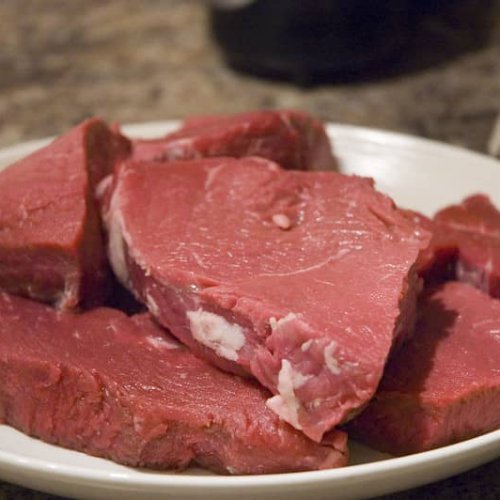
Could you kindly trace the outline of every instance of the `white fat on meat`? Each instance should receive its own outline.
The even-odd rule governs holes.
[[[156,317],[158,317],[160,313],[160,310],[156,302],[152,296],[148,293],[146,293],[146,304],[148,308],[149,311]]]
[[[325,364],[328,369],[332,374],[337,375],[341,374],[341,369],[338,361],[333,355],[337,348],[337,343],[332,340],[325,348],[323,352]]]
[[[285,324],[294,320],[297,319],[297,315],[294,313],[288,313],[287,315],[277,321],[275,317],[270,317],[269,322],[270,326],[273,331],[279,328]]]
[[[284,230],[290,229],[292,225],[292,221],[290,219],[286,214],[279,213],[273,215],[272,218],[273,223],[280,228]]]
[[[300,407],[300,403],[295,394],[295,390],[304,385],[313,375],[305,375],[294,369],[289,361],[284,359],[282,362],[280,371],[278,377],[278,394],[267,400],[266,405],[283,420],[287,422],[300,431],[302,429],[298,417],[298,412]]]
[[[113,178],[113,175],[108,175],[99,182],[95,189],[95,195],[96,199],[100,200],[108,190],[111,186]]]
[[[223,317],[214,313],[200,309],[187,312],[187,317],[190,323],[190,329],[195,340],[213,350],[220,356],[233,361],[238,360],[238,351],[242,348],[245,343],[245,336],[242,327],[239,325],[228,321]]]
[[[180,344],[179,344],[174,341],[166,340],[168,339],[160,337],[154,336],[149,336],[144,339],[151,345],[151,346],[157,349],[176,349],[180,348]]]
[[[186,153],[189,153],[189,156],[194,158],[199,158],[202,156],[192,147],[194,146],[192,138],[186,137],[188,138],[183,138],[170,142],[167,149],[162,156],[165,156],[165,160],[180,160],[185,159]]]
[[[206,190],[210,189],[216,178],[219,173],[224,166],[224,165],[223,161],[221,164],[215,167],[213,167],[208,170],[204,186],[205,190]]]
[[[500,330],[498,329],[491,329],[489,333],[496,341],[500,342]]]
[[[60,294],[55,305],[56,308],[63,310],[67,307],[68,304],[72,305],[71,304],[78,295],[80,286],[79,282],[70,276],[65,280],[64,289],[64,293]],[[36,296],[31,290],[31,286],[27,288],[32,295]]]
[[[308,351],[309,350],[311,346],[314,341],[314,339],[310,339],[306,341],[301,345],[301,351],[304,352]]]
[[[125,235],[123,219],[119,209],[119,193],[115,191],[112,196],[109,209],[105,217],[105,222],[108,229],[109,238],[108,249],[109,257],[114,273],[122,284],[126,286],[128,282],[128,272],[126,264],[124,239]]]

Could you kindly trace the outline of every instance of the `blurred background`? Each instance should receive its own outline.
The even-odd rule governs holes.
[[[227,113],[256,108],[297,108],[310,112],[324,120],[393,130],[439,140],[485,152],[500,108],[500,1],[489,0],[219,0],[207,1],[183,0],[0,0],[0,147],[60,133],[88,116],[99,115],[112,122],[130,123],[181,118],[191,114]],[[500,498],[500,460],[456,478],[388,498]],[[0,499],[49,497],[0,482]]]
[[[0,0],[0,146],[58,133],[90,115],[97,114],[111,121],[134,122],[179,118],[192,114],[237,112],[251,108],[293,107],[309,111],[321,119],[406,132],[484,151],[500,104],[500,9],[498,0],[392,0],[371,2],[363,0],[284,0],[214,0],[210,9],[207,2],[192,0]],[[284,68],[273,75],[268,66],[279,68],[282,62]],[[252,75],[256,73],[274,77],[266,80]],[[225,63],[228,59],[241,72],[237,72]]]

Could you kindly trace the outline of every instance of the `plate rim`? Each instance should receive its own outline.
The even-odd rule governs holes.
[[[213,475],[180,474],[170,471],[155,471],[118,465],[126,469],[122,471],[113,471],[91,470],[83,466],[63,464],[42,459],[20,457],[14,453],[2,451],[0,446],[0,464],[16,465],[26,471],[49,472],[63,479],[92,480],[111,486],[115,485],[138,486],[166,486],[187,487],[191,489],[212,487],[223,488],[231,488],[237,485],[246,488],[266,486],[270,487],[279,486],[284,482],[288,485],[303,485],[325,483],[336,480],[359,479],[364,477],[401,471],[419,465],[428,468],[445,458],[460,457],[467,452],[480,451],[485,447],[500,443],[500,429],[467,440],[431,450],[399,457],[395,457],[369,463],[352,465],[333,469],[272,474],[242,475],[233,476]],[[88,457],[111,462],[112,461],[46,443],[36,438],[31,438],[23,434],[23,436],[35,440],[43,445],[55,446],[69,452],[82,454]],[[3,423],[0,427],[6,427],[18,433],[23,433]],[[136,477],[126,474],[136,474],[139,473],[145,475]],[[367,474],[364,469],[369,469]]]

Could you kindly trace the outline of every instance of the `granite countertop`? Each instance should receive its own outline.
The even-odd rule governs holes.
[[[496,1],[496,14],[464,25],[449,15],[445,29],[439,23],[430,26],[426,38],[434,36],[431,52],[439,52],[451,39],[450,50],[441,50],[443,57],[431,61],[422,59],[419,64],[371,81],[330,84],[304,89],[287,83],[271,82],[237,74],[224,65],[208,34],[205,8],[199,2],[186,0],[145,0],[138,2],[87,0],[3,0],[0,5],[0,147],[59,133],[86,117],[97,114],[111,121],[134,122],[179,118],[190,114],[234,112],[252,108],[294,107],[306,110],[326,120],[399,131],[444,141],[484,152],[500,103],[500,9]],[[500,497],[500,459],[480,468],[429,486],[385,497],[392,500],[419,498],[447,498],[492,499]],[[0,500],[16,498],[49,499],[54,497],[0,482]],[[491,33],[483,43],[477,33]],[[481,3],[474,0],[463,0],[467,4]]]

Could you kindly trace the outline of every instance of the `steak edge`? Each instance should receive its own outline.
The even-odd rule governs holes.
[[[388,354],[394,342],[411,331],[419,282],[412,266],[427,240],[398,211],[391,200],[373,189],[371,180],[332,173],[288,172],[261,158],[159,163],[127,163],[116,174],[108,207],[103,210],[109,234],[109,256],[118,278],[144,302],[155,317],[194,352],[225,370],[252,375],[276,395],[266,403],[282,418],[318,442],[326,431],[355,414],[372,396],[379,381]]]
[[[255,383],[220,371],[197,358],[152,322],[147,313],[130,318],[118,311],[102,308],[78,315],[56,312],[47,306],[18,297],[0,293],[0,421],[44,441],[112,460],[126,465],[159,469],[182,469],[193,463],[217,472],[236,474],[271,473],[321,469],[345,465],[347,461],[346,434],[335,430],[320,444],[314,443],[282,421],[266,407],[267,392]]]

